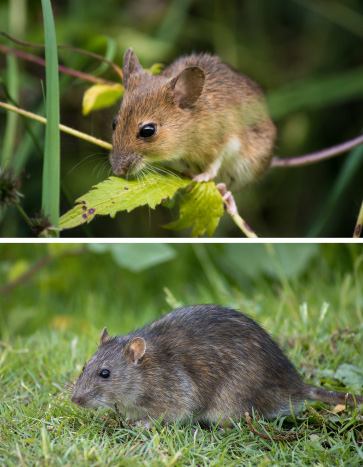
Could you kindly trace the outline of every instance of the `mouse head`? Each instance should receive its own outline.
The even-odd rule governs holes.
[[[140,337],[136,337],[129,339],[119,336],[111,339],[105,327],[101,335],[98,351],[87,361],[83,368],[82,372],[78,378],[74,387],[71,401],[83,407],[91,407],[96,408],[100,406],[106,406],[112,409],[115,409],[115,403],[125,408],[132,406],[136,399],[138,392],[137,388],[141,385],[141,377],[140,362],[144,355],[146,350],[146,344],[144,339]]]
[[[144,71],[131,47],[125,52],[123,64],[123,82],[125,89],[124,95],[119,113],[113,124],[113,148],[110,155],[110,161],[115,175],[126,175],[136,173],[143,170],[150,163],[178,158],[184,154],[190,141],[191,134],[197,131],[194,118],[205,83],[205,74],[201,68],[194,66],[185,68],[174,76],[152,75]]]

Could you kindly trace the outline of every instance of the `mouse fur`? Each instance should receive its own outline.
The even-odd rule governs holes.
[[[120,109],[114,124],[110,162],[115,175],[127,176],[144,172],[156,164],[188,175],[200,182],[213,180],[227,184],[229,188],[239,189],[250,184],[268,168],[276,135],[276,129],[269,116],[262,90],[254,81],[221,61],[219,57],[206,54],[195,54],[177,59],[160,74],[154,76],[143,69],[131,48],[124,54],[123,69],[123,82],[125,90]],[[149,137],[142,137],[142,128],[149,124],[155,125],[155,133]]]

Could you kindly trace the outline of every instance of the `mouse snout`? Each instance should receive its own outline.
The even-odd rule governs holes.
[[[111,151],[110,156],[110,161],[112,168],[114,174],[118,176],[123,175],[134,172],[136,168],[141,161],[141,157],[137,154],[133,153],[123,154],[119,154]]]

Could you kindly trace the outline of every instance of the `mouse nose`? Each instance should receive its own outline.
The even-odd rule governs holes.
[[[112,166],[113,172],[113,174],[117,176],[120,176],[126,174],[126,172],[125,168],[113,167]]]
[[[110,154],[110,161],[114,174],[118,176],[120,175],[124,175],[128,173],[132,173],[133,170],[138,164],[141,160],[141,156],[134,153],[120,154],[113,151]]]

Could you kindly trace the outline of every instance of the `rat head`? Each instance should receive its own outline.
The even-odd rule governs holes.
[[[202,69],[195,66],[185,68],[174,76],[152,75],[144,71],[131,48],[125,52],[123,64],[123,82],[125,89],[124,95],[119,113],[113,124],[113,148],[110,155],[110,161],[115,175],[131,174],[136,173],[144,169],[148,163],[171,160],[182,156],[191,137],[197,130],[193,117],[198,108],[198,101],[202,93],[205,81],[205,75]]]
[[[139,337],[128,340],[122,337],[118,337],[111,339],[108,334],[105,327],[101,336],[98,350],[89,361],[87,361],[74,387],[71,401],[83,407],[89,407],[96,408],[100,406],[105,406],[114,409],[117,402],[122,407],[132,406],[137,396],[139,387],[141,380],[141,376],[138,365],[144,355],[146,348],[146,344],[143,338]]]

